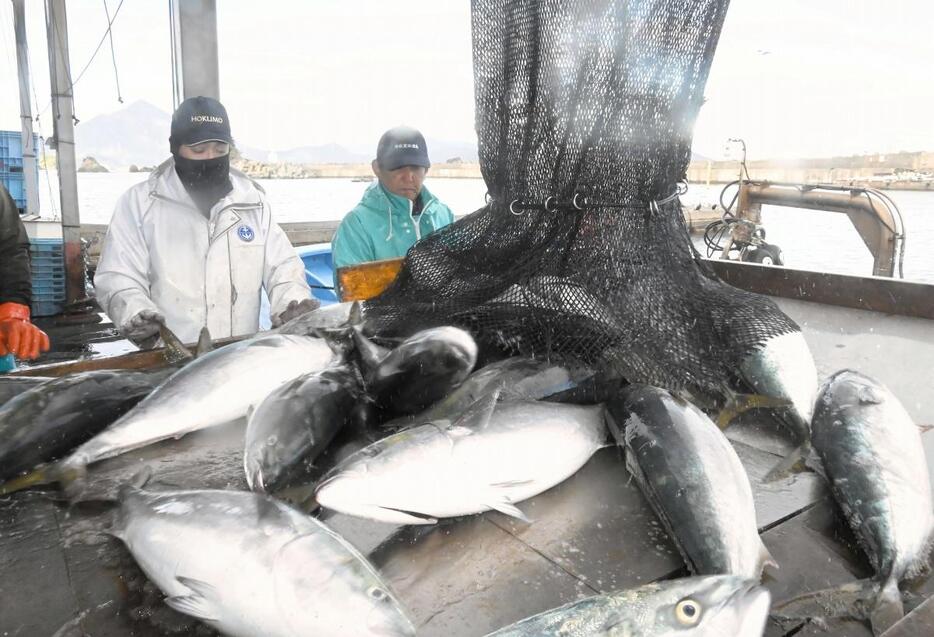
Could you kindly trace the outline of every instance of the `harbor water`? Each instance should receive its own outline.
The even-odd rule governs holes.
[[[786,265],[795,268],[864,276],[872,274],[872,257],[847,217],[839,213],[764,206],[763,222],[767,232],[767,241],[781,247]],[[358,202],[367,184],[346,179],[322,178],[318,179],[266,179],[258,181],[266,192],[276,220],[282,222],[324,221],[338,220]],[[906,279],[934,283],[934,255],[930,249],[934,244],[934,192],[916,191],[894,191],[887,193],[894,199],[903,216],[907,238],[904,272]],[[117,199],[129,187],[146,179],[147,173],[80,173],[77,178],[81,219],[83,223],[108,223]],[[436,196],[447,204],[456,215],[466,214],[483,206],[486,187],[481,179],[432,179],[430,174],[425,186]],[[59,207],[57,177],[54,172],[39,171],[40,204],[43,218],[55,218]],[[722,185],[692,185],[681,201],[686,206],[708,206],[718,202]],[[695,235],[695,244],[702,254],[706,254],[702,238]]]

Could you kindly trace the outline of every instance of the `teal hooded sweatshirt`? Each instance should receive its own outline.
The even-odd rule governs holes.
[[[412,216],[413,203],[407,198],[390,193],[376,181],[367,188],[359,204],[345,216],[332,240],[332,256],[335,269],[364,262],[394,258],[404,257],[408,250],[417,240],[453,222],[453,215],[448,207],[432,195],[424,186],[420,194],[423,204],[421,215]]]

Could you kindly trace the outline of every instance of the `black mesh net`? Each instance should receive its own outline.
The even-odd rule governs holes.
[[[690,158],[692,133],[728,0],[473,0],[472,16],[477,127],[482,170],[489,192],[489,205],[414,245],[395,284],[366,305],[367,325],[379,334],[402,334],[438,324],[456,324],[471,330],[481,343],[512,352],[566,356],[588,364],[612,368],[630,380],[679,389],[718,390],[743,356],[772,336],[799,329],[769,298],[731,288],[708,273],[690,241],[677,194]]]

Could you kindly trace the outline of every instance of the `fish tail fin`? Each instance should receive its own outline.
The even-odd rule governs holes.
[[[736,417],[745,412],[753,409],[768,408],[772,409],[789,407],[792,403],[788,400],[761,394],[731,394],[727,403],[719,413],[716,423],[720,429],[726,429],[729,425]]]
[[[183,360],[190,360],[194,358],[194,355],[168,327],[164,323],[160,323],[159,332],[165,347],[165,351],[166,359],[171,362],[175,362]]]
[[[874,606],[871,611],[869,618],[874,636],[882,635],[885,631],[899,621],[904,615],[903,604],[898,586],[898,579],[894,576],[889,578],[879,593]]]
[[[811,445],[809,441],[805,441],[769,470],[761,481],[767,483],[783,479],[792,475],[810,470],[807,463],[811,450]]]
[[[832,588],[806,593],[773,605],[770,615],[777,620],[797,620],[817,618],[848,617],[860,620],[869,619],[876,605],[876,601],[880,591],[880,586],[875,580],[867,579]]]
[[[39,468],[27,474],[9,480],[0,484],[0,495],[8,495],[34,486],[50,484],[57,482],[54,465],[48,465]]]
[[[348,317],[348,324],[354,327],[363,325],[363,311],[359,300],[354,300],[351,306]]]

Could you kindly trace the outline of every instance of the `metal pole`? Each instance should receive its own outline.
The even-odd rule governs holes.
[[[26,211],[28,215],[39,215],[38,180],[36,164],[36,151],[33,134],[30,101],[30,91],[28,51],[26,36],[24,0],[12,0],[14,19],[14,24],[21,117],[23,166],[26,194]]]
[[[77,190],[77,166],[75,157],[73,95],[68,49],[67,20],[64,0],[46,0],[46,16],[53,115],[54,121],[54,143],[56,150],[60,192],[66,275],[66,298],[69,303],[86,297],[85,266],[81,248],[80,225]]]
[[[175,19],[174,32],[176,76],[181,79],[182,99],[198,96],[205,96],[219,99],[219,65],[218,58],[216,0],[172,0]]]

